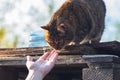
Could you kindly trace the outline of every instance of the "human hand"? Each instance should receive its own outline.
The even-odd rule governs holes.
[[[27,60],[26,65],[28,69],[29,73],[26,79],[27,80],[42,80],[51,70],[54,66],[55,62],[58,57],[58,53],[54,50],[50,52],[47,52],[39,58],[39,59],[34,62],[31,56],[27,56]]]

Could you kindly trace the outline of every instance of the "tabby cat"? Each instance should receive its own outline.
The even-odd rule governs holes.
[[[63,48],[67,45],[71,44],[71,43],[75,45],[84,44],[90,42],[94,44],[95,43],[99,43],[100,40],[104,30],[104,25],[106,9],[103,0],[66,0],[60,8],[59,10],[54,13],[49,23],[44,26],[40,27],[44,29],[45,33],[45,39],[49,44],[49,45],[55,49],[59,50]]]

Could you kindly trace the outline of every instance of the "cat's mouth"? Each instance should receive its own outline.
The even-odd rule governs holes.
[[[60,50],[64,47],[62,46],[54,46],[56,47],[52,47],[57,50]]]
[[[59,43],[57,43],[57,44],[53,42],[49,41],[51,42],[47,41],[50,46],[54,49],[56,50],[60,50],[64,47]]]

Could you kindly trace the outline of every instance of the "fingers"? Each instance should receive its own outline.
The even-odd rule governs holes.
[[[49,55],[46,59],[47,60],[49,60],[52,55],[53,57],[53,54],[57,51],[54,50],[52,51],[51,51]]]
[[[27,56],[27,61],[33,61],[33,58],[31,56]]]
[[[58,57],[58,53],[54,50],[50,52],[47,52],[36,61],[45,61],[46,60],[51,62],[55,62]]]
[[[53,52],[49,59],[50,62],[55,62],[56,61],[58,57],[58,54],[55,50],[54,54]]]
[[[37,61],[42,61],[47,60],[45,59],[49,56],[50,52],[47,52],[41,56]]]
[[[34,64],[33,59],[31,56],[27,56],[27,60],[26,65],[28,69],[28,70],[32,68],[32,66],[33,62]]]

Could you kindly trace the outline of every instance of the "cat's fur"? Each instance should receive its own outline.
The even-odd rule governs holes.
[[[45,39],[49,44],[49,45],[55,49],[61,49],[65,46],[71,43],[71,42],[76,44],[80,44],[89,43],[87,42],[91,41],[91,43],[98,43],[100,40],[104,30],[104,23],[106,10],[105,5],[103,1],[104,0],[66,0],[66,1],[61,7],[52,17],[50,21],[47,25],[41,27],[45,30]]]

